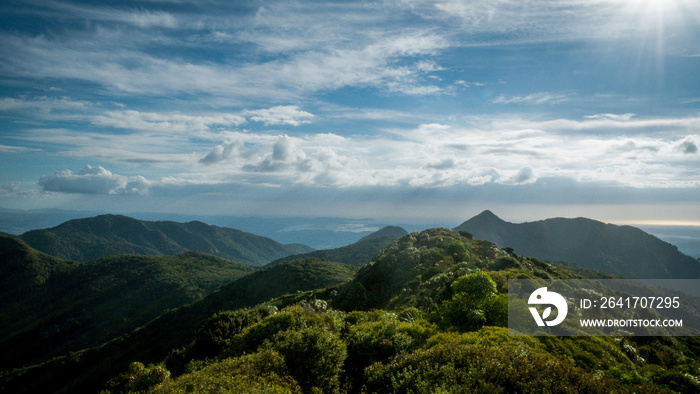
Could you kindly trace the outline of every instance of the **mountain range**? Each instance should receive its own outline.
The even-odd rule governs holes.
[[[282,340],[307,335],[315,323],[323,326],[320,332],[342,339],[348,357],[336,378],[355,391],[381,389],[382,385],[423,366],[412,364],[393,378],[381,377],[386,369],[367,369],[374,363],[402,363],[409,359],[392,358],[415,351],[418,359],[428,352],[426,337],[440,332],[432,344],[440,343],[455,332],[478,329],[483,324],[503,327],[507,278],[604,277],[609,274],[643,278],[697,278],[699,262],[679,252],[676,248],[634,227],[610,225],[588,219],[553,219],[517,224],[504,221],[487,210],[451,230],[439,228],[410,233],[399,227],[387,227],[342,248],[315,251],[300,245],[283,245],[264,237],[202,223],[148,222],[111,214],[70,221],[51,229],[26,232],[21,236],[0,236],[0,372],[0,392],[97,392],[135,361],[168,366],[177,378],[195,379],[203,366],[243,354],[262,354]],[[681,377],[697,357],[692,349],[700,349],[697,343],[639,341],[632,348],[613,351],[606,347],[623,346],[612,341],[545,344],[553,347],[550,362],[560,363],[556,349],[569,349],[563,359],[574,360],[581,377],[600,374],[593,366],[615,359],[614,369],[625,374],[647,373],[622,379],[625,384],[660,384],[664,387],[697,387]],[[498,296],[474,317],[479,324],[467,319],[455,300],[458,279],[477,272],[485,272],[495,281]],[[289,375],[284,382],[300,382],[304,391],[314,391],[304,382],[317,371],[295,374],[296,366],[291,364],[277,372]],[[246,266],[203,251],[247,256]],[[539,260],[568,262],[587,269],[574,272]],[[29,246],[25,238],[46,250],[86,259],[56,257]],[[257,321],[268,322],[251,333],[242,329]],[[628,369],[642,358],[655,366]],[[309,355],[294,362],[303,366],[315,359]],[[271,255],[289,253],[293,256],[272,261]],[[261,271],[249,266],[269,264]],[[669,375],[676,364],[684,367]],[[256,311],[240,310],[258,305]],[[679,353],[685,358],[668,358]],[[335,355],[346,357],[342,349]],[[576,346],[591,346],[583,351]],[[353,344],[360,339],[370,342]]]
[[[553,261],[562,261],[605,272],[630,278],[648,278],[655,279],[678,278],[683,279],[700,278],[700,261],[680,252],[677,247],[661,240],[635,227],[608,224],[585,218],[554,218],[532,222],[520,223],[511,223],[503,220],[487,210],[455,227],[456,231],[466,231],[472,233],[475,238],[488,240],[494,242],[501,247],[511,247],[517,254]]]
[[[698,392],[696,366],[700,356],[700,343],[696,337],[525,337],[508,335],[507,324],[508,277],[534,280],[578,277],[574,273],[533,258],[522,258],[488,241],[474,239],[468,232],[437,228],[400,237],[356,272],[354,267],[313,258],[280,263],[235,280],[201,300],[166,313],[141,328],[97,347],[73,352],[38,365],[0,374],[0,392],[147,392],[170,393],[201,391],[212,392],[430,392],[436,387],[442,391],[493,392]]]
[[[71,220],[52,228],[28,231],[18,237],[28,245],[42,252],[64,259],[79,261],[85,261],[118,254],[161,255],[174,255],[190,251],[199,251],[250,266],[262,266],[276,259],[293,254],[310,252],[314,248],[298,244],[282,244],[271,239],[234,229],[209,225],[196,221],[181,223],[166,221],[143,221],[120,215],[101,215],[95,217]]]

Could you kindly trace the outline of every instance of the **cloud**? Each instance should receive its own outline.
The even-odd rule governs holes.
[[[501,183],[505,184],[520,185],[532,183],[536,182],[537,178],[535,175],[533,170],[529,167],[524,167],[520,169],[515,174],[508,178],[504,179]]]
[[[40,6],[62,18],[68,17],[82,21],[87,20],[94,22],[108,22],[125,24],[142,28],[156,27],[163,28],[175,28],[178,26],[176,18],[173,14],[162,11],[153,11],[145,9],[136,9],[132,10],[101,7],[93,7],[86,5],[80,5],[55,1],[40,2]]]
[[[144,112],[132,110],[126,110],[124,111],[108,111],[102,114],[93,117],[92,121],[95,125],[134,130],[173,132],[190,132],[206,130],[213,126],[237,126],[246,122],[245,118],[234,114],[198,115],[200,116],[175,113],[166,113]]]
[[[586,119],[606,119],[616,121],[628,121],[632,119],[632,118],[637,115],[633,113],[619,114],[615,114],[608,113],[604,114],[597,114],[593,115],[585,116]]]
[[[317,9],[317,5],[296,4],[288,7],[280,4],[272,20],[288,26],[313,17],[307,24],[286,28],[246,14],[224,18],[217,14],[201,15],[198,22],[190,21],[187,28],[167,30],[127,29],[122,26],[102,25],[95,29],[71,29],[59,35],[30,35],[0,34],[0,57],[5,59],[0,65],[0,71],[9,76],[36,79],[64,79],[94,84],[113,92],[143,95],[181,95],[187,97],[197,94],[234,101],[241,105],[253,101],[281,101],[298,98],[302,94],[321,91],[325,92],[346,87],[369,87],[405,94],[425,95],[442,91],[439,87],[422,79],[426,75],[439,71],[442,67],[426,57],[451,46],[448,39],[427,26],[406,29],[403,20],[392,21],[398,29],[378,28],[372,24],[362,6],[349,6]],[[117,21],[143,27],[171,27],[182,22],[168,13],[152,11],[122,13],[106,8],[94,17],[106,20],[108,14]],[[201,42],[203,35],[233,37],[233,42],[210,41],[205,49],[220,60],[190,56],[193,42]],[[183,57],[173,56],[152,48],[175,48]],[[318,24],[318,20],[334,20],[342,22]],[[247,38],[262,46],[250,46]],[[267,44],[287,42],[277,47]],[[67,11],[63,17],[71,18]]]
[[[34,152],[41,151],[41,149],[29,148],[25,147],[15,146],[0,145],[0,152],[5,153],[19,153]]]
[[[692,136],[687,136],[682,140],[675,144],[675,150],[676,150],[684,154],[696,154],[698,151],[698,144],[700,141],[700,136],[696,135]]]
[[[55,192],[85,194],[116,194],[125,192],[129,180],[124,176],[114,174],[100,166],[93,166],[87,165],[76,173],[69,170],[60,171],[51,176],[42,176],[39,180],[39,185],[46,191]]]
[[[296,138],[285,135],[279,137],[272,147],[272,151],[263,158],[258,164],[252,165],[247,165],[243,168],[250,171],[271,172],[279,172],[285,170],[291,170],[298,169],[301,164],[306,160],[307,156],[305,152],[299,147],[300,141]]]
[[[572,95],[568,94],[562,94],[546,92],[540,92],[524,96],[511,96],[501,95],[492,100],[493,103],[498,104],[532,104],[536,105],[551,104],[558,104],[570,100]]]
[[[448,157],[435,162],[428,163],[425,167],[429,169],[440,170],[452,169],[453,168],[457,165],[457,160],[453,157]]]
[[[314,116],[314,115],[308,112],[299,110],[297,106],[291,105],[287,106],[277,106],[266,109],[252,110],[247,110],[242,112],[243,116],[248,116],[253,121],[262,122],[266,125],[287,125],[298,126],[306,123],[310,123]]]
[[[37,191],[35,185],[31,186],[18,182],[13,182],[0,185],[0,198],[21,199],[28,198],[32,198],[36,197]]]
[[[238,141],[233,141],[218,145],[214,148],[205,156],[199,160],[200,163],[207,164],[213,164],[227,161],[236,156],[237,150],[241,147],[241,143]]]

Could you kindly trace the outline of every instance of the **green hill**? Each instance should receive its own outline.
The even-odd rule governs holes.
[[[288,255],[308,252],[314,250],[308,246],[296,244],[285,245],[268,238],[233,229],[209,225],[196,221],[181,223],[166,221],[143,221],[120,215],[103,215],[90,218],[71,220],[53,228],[28,231],[19,237],[30,246],[45,253],[65,259],[83,261],[119,254],[162,255],[174,255],[192,251],[199,251],[250,266],[263,266],[271,261]]]
[[[154,362],[163,359],[174,349],[182,347],[194,340],[196,331],[214,314],[220,311],[252,306],[286,294],[338,285],[351,279],[355,269],[346,265],[313,259],[305,259],[280,264],[248,275],[232,282],[199,301],[168,312],[136,331],[113,340],[101,346],[63,356],[46,363],[21,370],[6,373],[0,386],[0,392],[97,392],[108,379],[125,368],[134,359]]]
[[[489,211],[485,211],[457,227],[454,230],[471,232],[475,238],[490,240],[502,247],[511,247],[519,254],[552,261],[563,261],[629,278],[652,278],[656,279],[671,278],[700,278],[700,262],[695,259],[680,252],[676,247],[657,238],[635,227],[608,224],[585,218],[568,219],[556,218],[517,224],[504,221]]]
[[[0,237],[0,346],[3,350],[0,360],[0,370],[36,363],[71,351],[97,345],[139,327],[168,310],[200,299],[227,283],[252,272],[252,268],[199,252],[189,252],[175,256],[146,256],[126,255],[112,256],[87,262],[73,262],[57,258],[35,250],[16,238]]]
[[[346,246],[332,249],[318,250],[307,253],[288,256],[274,261],[268,265],[278,264],[285,261],[289,261],[302,258],[317,258],[341,263],[359,267],[371,261],[374,256],[389,245],[395,240],[400,237],[408,234],[403,228],[394,226],[388,226],[380,230],[366,236],[354,243]]]

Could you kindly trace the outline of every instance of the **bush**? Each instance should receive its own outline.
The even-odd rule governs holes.
[[[521,263],[514,258],[510,256],[499,257],[493,264],[492,267],[493,270],[498,271],[506,269],[515,268],[522,268]]]
[[[273,308],[262,306],[248,309],[241,309],[234,311],[223,311],[215,314],[206,322],[197,334],[195,341],[192,347],[191,356],[200,359],[217,356],[225,348],[231,345],[232,339],[246,328],[260,321],[273,313]]]
[[[300,385],[304,391],[308,392],[315,388],[319,388],[325,393],[335,392],[339,391],[340,385],[339,377],[347,354],[345,343],[333,332],[315,327],[307,327],[297,330],[291,330],[279,333],[267,346],[283,355],[291,375]]]
[[[360,390],[365,368],[375,362],[385,361],[398,354],[412,351],[425,344],[437,331],[437,327],[423,319],[417,317],[418,312],[416,308],[410,308],[398,314],[385,313],[373,320],[363,320],[351,327],[346,339],[348,347],[348,355],[345,365],[345,372],[354,391]],[[410,320],[403,319],[401,316],[413,316]]]
[[[158,365],[149,365],[147,368],[143,363],[137,362],[132,362],[129,366],[127,372],[121,374],[116,378],[107,383],[106,388],[106,392],[111,393],[145,393],[162,384],[170,378],[170,373],[165,367]]]
[[[155,389],[154,393],[178,393],[201,392],[232,393],[258,393],[301,394],[301,389],[295,380],[290,375],[284,359],[279,353],[268,349],[252,354],[234,358],[225,359],[214,363],[198,371],[184,375]]]

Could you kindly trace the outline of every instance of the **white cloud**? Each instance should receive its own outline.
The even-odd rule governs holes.
[[[586,119],[606,119],[616,121],[628,121],[632,119],[632,118],[637,115],[633,113],[619,114],[613,114],[608,113],[604,114],[597,114],[593,115],[585,116]]]
[[[94,22],[116,22],[138,27],[143,28],[154,27],[175,28],[178,26],[176,17],[171,13],[160,11],[152,11],[145,9],[137,9],[131,10],[101,7],[93,7],[86,5],[80,5],[55,1],[45,1],[40,4],[55,12],[60,13],[61,17],[67,17]]]
[[[524,96],[512,96],[500,95],[491,101],[496,104],[533,104],[537,105],[548,104],[556,104],[565,102],[571,99],[571,94],[564,94],[545,92],[536,93]]]
[[[30,148],[17,146],[0,145],[0,152],[5,153],[17,153],[34,152],[41,151],[41,149]]]
[[[51,176],[42,176],[39,180],[39,185],[46,191],[55,192],[85,194],[117,194],[126,192],[126,188],[129,181],[127,177],[114,174],[100,166],[93,166],[87,165],[76,173],[69,170],[60,171]]]
[[[314,115],[308,112],[299,110],[298,106],[290,105],[288,106],[277,106],[266,109],[248,110],[242,112],[243,116],[248,116],[251,121],[262,122],[266,125],[287,125],[298,126],[306,123],[310,123],[314,116]]]
[[[237,150],[241,147],[241,143],[238,141],[233,141],[218,145],[211,150],[208,154],[199,160],[200,163],[209,164],[213,164],[227,161],[231,159],[237,155]]]
[[[92,122],[97,125],[133,130],[172,132],[192,132],[208,130],[212,126],[223,126],[227,127],[236,126],[245,123],[245,119],[239,115],[231,114],[201,115],[198,116],[175,113],[165,113],[143,112],[131,110],[123,111],[108,111],[102,114],[93,117]]]

